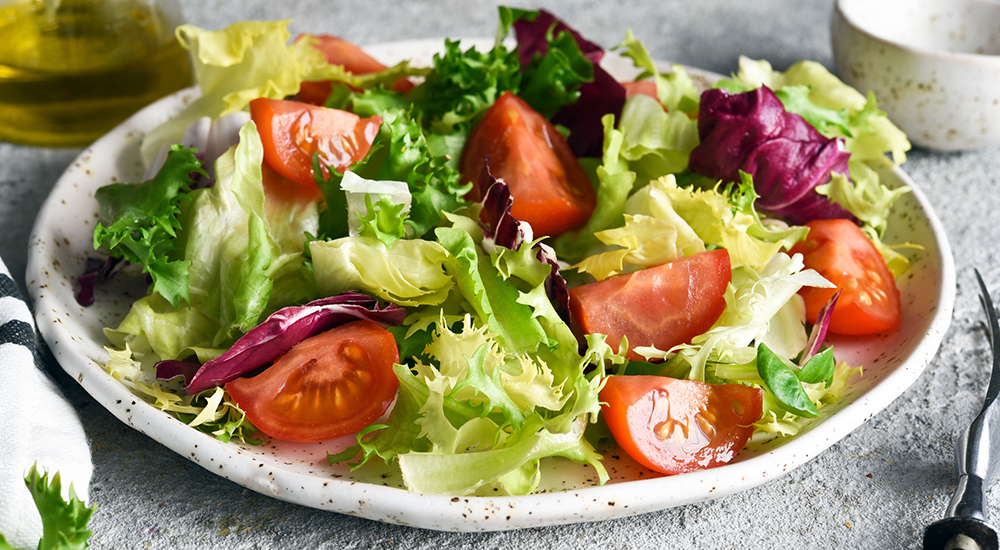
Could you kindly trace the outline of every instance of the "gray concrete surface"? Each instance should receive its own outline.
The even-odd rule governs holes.
[[[719,500],[614,521],[483,534],[451,534],[394,526],[305,508],[265,497],[218,477],[119,422],[51,364],[51,370],[78,409],[92,443],[95,466],[91,495],[98,508],[92,519],[94,549],[153,548],[396,548],[400,549],[485,548],[825,548],[890,549],[916,548],[924,525],[940,517],[954,487],[953,440],[977,413],[988,379],[988,347],[972,269],[978,267],[995,295],[1000,287],[1000,266],[993,248],[1000,240],[1000,173],[997,168],[1000,149],[948,154],[913,151],[904,167],[933,202],[955,252],[958,282],[954,319],[937,356],[916,383],[884,411],[807,464],[760,487]],[[733,71],[739,54],[768,59],[780,70],[805,57],[832,66],[828,27],[831,2],[784,0],[677,0],[608,2],[556,0],[518,4],[530,8],[545,7],[565,18],[586,36],[608,47],[617,43],[630,27],[655,56],[725,73]],[[246,0],[239,2],[180,0],[188,22],[214,29],[245,18],[294,18],[293,31],[330,32],[360,43],[439,36],[492,36],[495,28],[494,3],[453,0],[416,0],[405,2],[375,0],[287,1]],[[80,150],[50,150],[0,143],[0,254],[23,285],[27,240],[33,218],[53,182]],[[1000,490],[989,491],[988,502],[1000,513]]]

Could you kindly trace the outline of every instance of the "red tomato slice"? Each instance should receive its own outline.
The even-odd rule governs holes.
[[[344,69],[353,74],[368,74],[382,71],[388,68],[370,56],[356,45],[337,37],[323,34],[319,35],[302,34],[296,40],[300,40],[304,37],[309,36],[318,40],[314,47],[323,53],[328,63],[335,65],[342,65]],[[298,95],[300,100],[317,105],[323,105],[331,92],[331,81],[312,81],[302,83]],[[393,90],[400,93],[405,93],[414,87],[413,83],[405,78],[400,78],[394,83]]]
[[[345,324],[300,342],[260,374],[250,378],[238,378],[227,383],[225,388],[255,426],[269,436],[287,441],[310,442],[330,440],[354,433],[374,422],[388,409],[396,394],[398,381],[391,367],[399,361],[397,344],[390,333],[371,321],[361,320]]]
[[[651,80],[644,80],[642,81],[627,81],[621,83],[626,91],[627,98],[637,95],[645,95],[658,100],[657,90],[655,81]]]
[[[583,333],[600,333],[608,336],[607,342],[616,351],[623,335],[628,338],[629,350],[626,356],[630,359],[643,359],[632,350],[638,346],[653,346],[665,351],[676,345],[689,342],[694,337],[708,330],[726,308],[724,293],[733,276],[729,255],[725,249],[702,253],[638,271],[579,286],[570,290],[570,306],[574,326]]]
[[[460,170],[464,179],[475,184],[466,199],[480,201],[482,192],[477,185],[487,156],[491,156],[490,170],[494,177],[505,180],[513,199],[511,214],[519,220],[530,223],[536,237],[557,235],[582,224],[590,217],[596,205],[596,194],[588,177],[563,137],[554,126],[526,103],[509,92],[505,92],[487,111],[482,119],[471,132],[460,161]]]
[[[901,319],[900,295],[893,276],[880,253],[857,225],[846,219],[814,220],[806,224],[810,229],[807,238],[794,246],[789,253],[803,253],[805,266],[815,270],[843,290],[833,310],[829,327],[830,332],[847,335],[867,335],[886,331],[898,327]],[[808,322],[814,323],[821,309],[838,289],[805,287],[798,292],[805,299]]]
[[[316,187],[312,169],[312,155],[318,151],[320,163],[324,168],[331,168],[343,173],[348,167],[366,156],[379,130],[383,118],[376,116],[363,119],[352,113],[293,101],[259,98],[250,102],[250,112],[260,134],[264,150],[264,161],[281,175],[301,185]]]
[[[761,389],[737,384],[712,385],[697,381],[654,376],[626,376],[610,376],[600,394],[603,415],[618,445],[636,461],[655,471],[670,475],[719,466],[728,463],[746,444],[753,432],[752,424],[760,419],[762,414],[763,393]]]

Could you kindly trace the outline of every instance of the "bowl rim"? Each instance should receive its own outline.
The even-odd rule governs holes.
[[[916,54],[939,58],[943,61],[950,60],[960,60],[983,63],[1000,63],[1000,54],[978,54],[974,53],[946,51],[907,44],[878,35],[856,22],[842,7],[843,3],[859,0],[835,0],[834,5],[834,14],[840,18],[845,24],[855,31],[865,35],[876,41]],[[831,31],[831,38],[836,39],[835,33]],[[833,18],[832,22],[837,21]]]

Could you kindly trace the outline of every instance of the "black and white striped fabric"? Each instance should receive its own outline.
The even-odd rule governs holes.
[[[25,474],[37,462],[39,469],[53,473],[60,472],[65,499],[71,482],[79,498],[87,500],[92,468],[91,455],[82,425],[76,412],[44,372],[44,364],[38,352],[35,328],[32,316],[5,264],[0,259],[0,532],[14,548],[36,548],[42,533],[41,519],[24,481]]]

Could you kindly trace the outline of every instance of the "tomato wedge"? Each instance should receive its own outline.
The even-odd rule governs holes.
[[[389,68],[371,57],[355,44],[334,36],[323,34],[318,35],[302,34],[296,40],[300,40],[304,37],[311,37],[319,41],[312,46],[323,53],[328,63],[343,66],[345,70],[353,74],[366,74],[380,72]],[[308,81],[301,84],[298,96],[303,101],[317,105],[324,105],[332,89],[331,81]],[[393,90],[400,93],[404,93],[412,89],[414,85],[409,79],[400,77],[394,84]]]
[[[736,384],[714,385],[692,380],[681,380],[658,376],[626,376],[610,376],[601,392],[602,413],[618,445],[636,461],[655,471],[670,475],[719,466],[728,463],[746,444],[753,432],[752,424],[762,418],[763,394],[762,389]]]
[[[644,359],[632,350],[638,346],[652,346],[665,351],[676,345],[689,342],[694,337],[708,330],[726,308],[724,293],[733,276],[729,255],[724,249],[696,254],[661,265],[583,285],[570,289],[570,306],[573,322],[578,332],[606,334],[608,345],[617,350],[622,336],[627,336],[630,349],[627,354],[628,359]]]
[[[460,172],[465,180],[473,182],[473,188],[466,198],[473,201],[481,199],[482,190],[478,189],[478,182],[487,156],[491,157],[490,169],[493,176],[504,181],[508,185],[513,201],[511,212],[516,219],[530,223],[536,237],[557,235],[582,224],[590,217],[596,205],[596,194],[588,177],[563,137],[552,124],[525,102],[509,92],[505,92],[487,111],[471,132],[460,161]]]
[[[251,378],[238,378],[227,383],[225,388],[255,426],[267,435],[278,439],[300,442],[314,442],[334,439],[357,432],[379,418],[390,406],[398,388],[398,380],[393,371],[393,365],[399,361],[398,349],[392,334],[371,321],[360,320],[345,324],[300,342],[261,373]]]
[[[312,166],[312,155],[318,152],[320,163],[324,168],[331,168],[343,173],[348,167],[366,156],[379,130],[383,118],[376,116],[363,119],[353,113],[311,105],[295,101],[258,98],[250,102],[251,117],[258,129],[263,145],[265,162],[281,175],[301,185],[316,187]]]
[[[789,253],[803,253],[805,266],[815,270],[843,290],[832,312],[828,330],[833,333],[847,335],[866,335],[879,333],[898,327],[901,320],[900,294],[893,277],[880,253],[857,225],[846,219],[814,220],[805,225],[810,228],[807,238],[794,246]],[[814,324],[819,312],[838,289],[805,287],[799,291],[806,304],[807,320]]]

